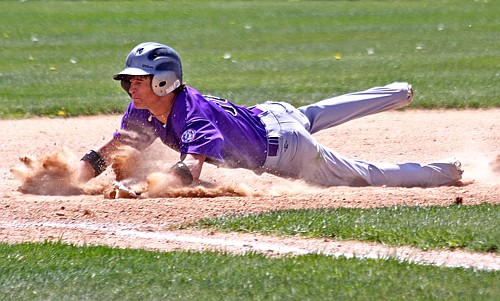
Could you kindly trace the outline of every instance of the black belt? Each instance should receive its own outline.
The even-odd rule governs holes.
[[[279,145],[279,137],[267,137],[268,139],[267,138],[268,145],[267,156],[272,157],[277,156]],[[260,113],[261,114],[265,112],[256,107],[252,107],[248,109],[253,113],[259,117]]]

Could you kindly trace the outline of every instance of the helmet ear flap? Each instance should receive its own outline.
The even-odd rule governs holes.
[[[151,83],[151,87],[154,93],[158,96],[165,96],[167,95],[176,89],[181,85],[180,81],[177,77],[175,72],[171,71],[165,71],[161,73],[153,76]]]
[[[120,83],[122,88],[127,92],[129,96],[131,96],[130,92],[129,92],[131,84],[129,80],[123,79],[121,79]]]

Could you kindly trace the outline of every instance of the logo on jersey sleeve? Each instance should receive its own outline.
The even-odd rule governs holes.
[[[188,143],[193,141],[196,133],[196,131],[192,129],[185,130],[181,137],[181,142],[184,143]]]

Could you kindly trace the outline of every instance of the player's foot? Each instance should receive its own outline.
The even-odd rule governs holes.
[[[454,164],[457,169],[458,172],[460,176],[464,173],[464,171],[461,167],[461,162],[455,159]]]
[[[410,102],[414,101],[413,100],[414,91],[411,84],[409,84],[408,87],[408,94],[407,98],[409,101]]]

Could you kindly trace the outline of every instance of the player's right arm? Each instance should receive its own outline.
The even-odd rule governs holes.
[[[105,170],[111,161],[111,159],[117,152],[123,144],[117,138],[113,137],[113,138],[99,148],[91,150],[85,154],[79,162],[78,167],[78,178],[79,182],[84,183],[97,176]]]

